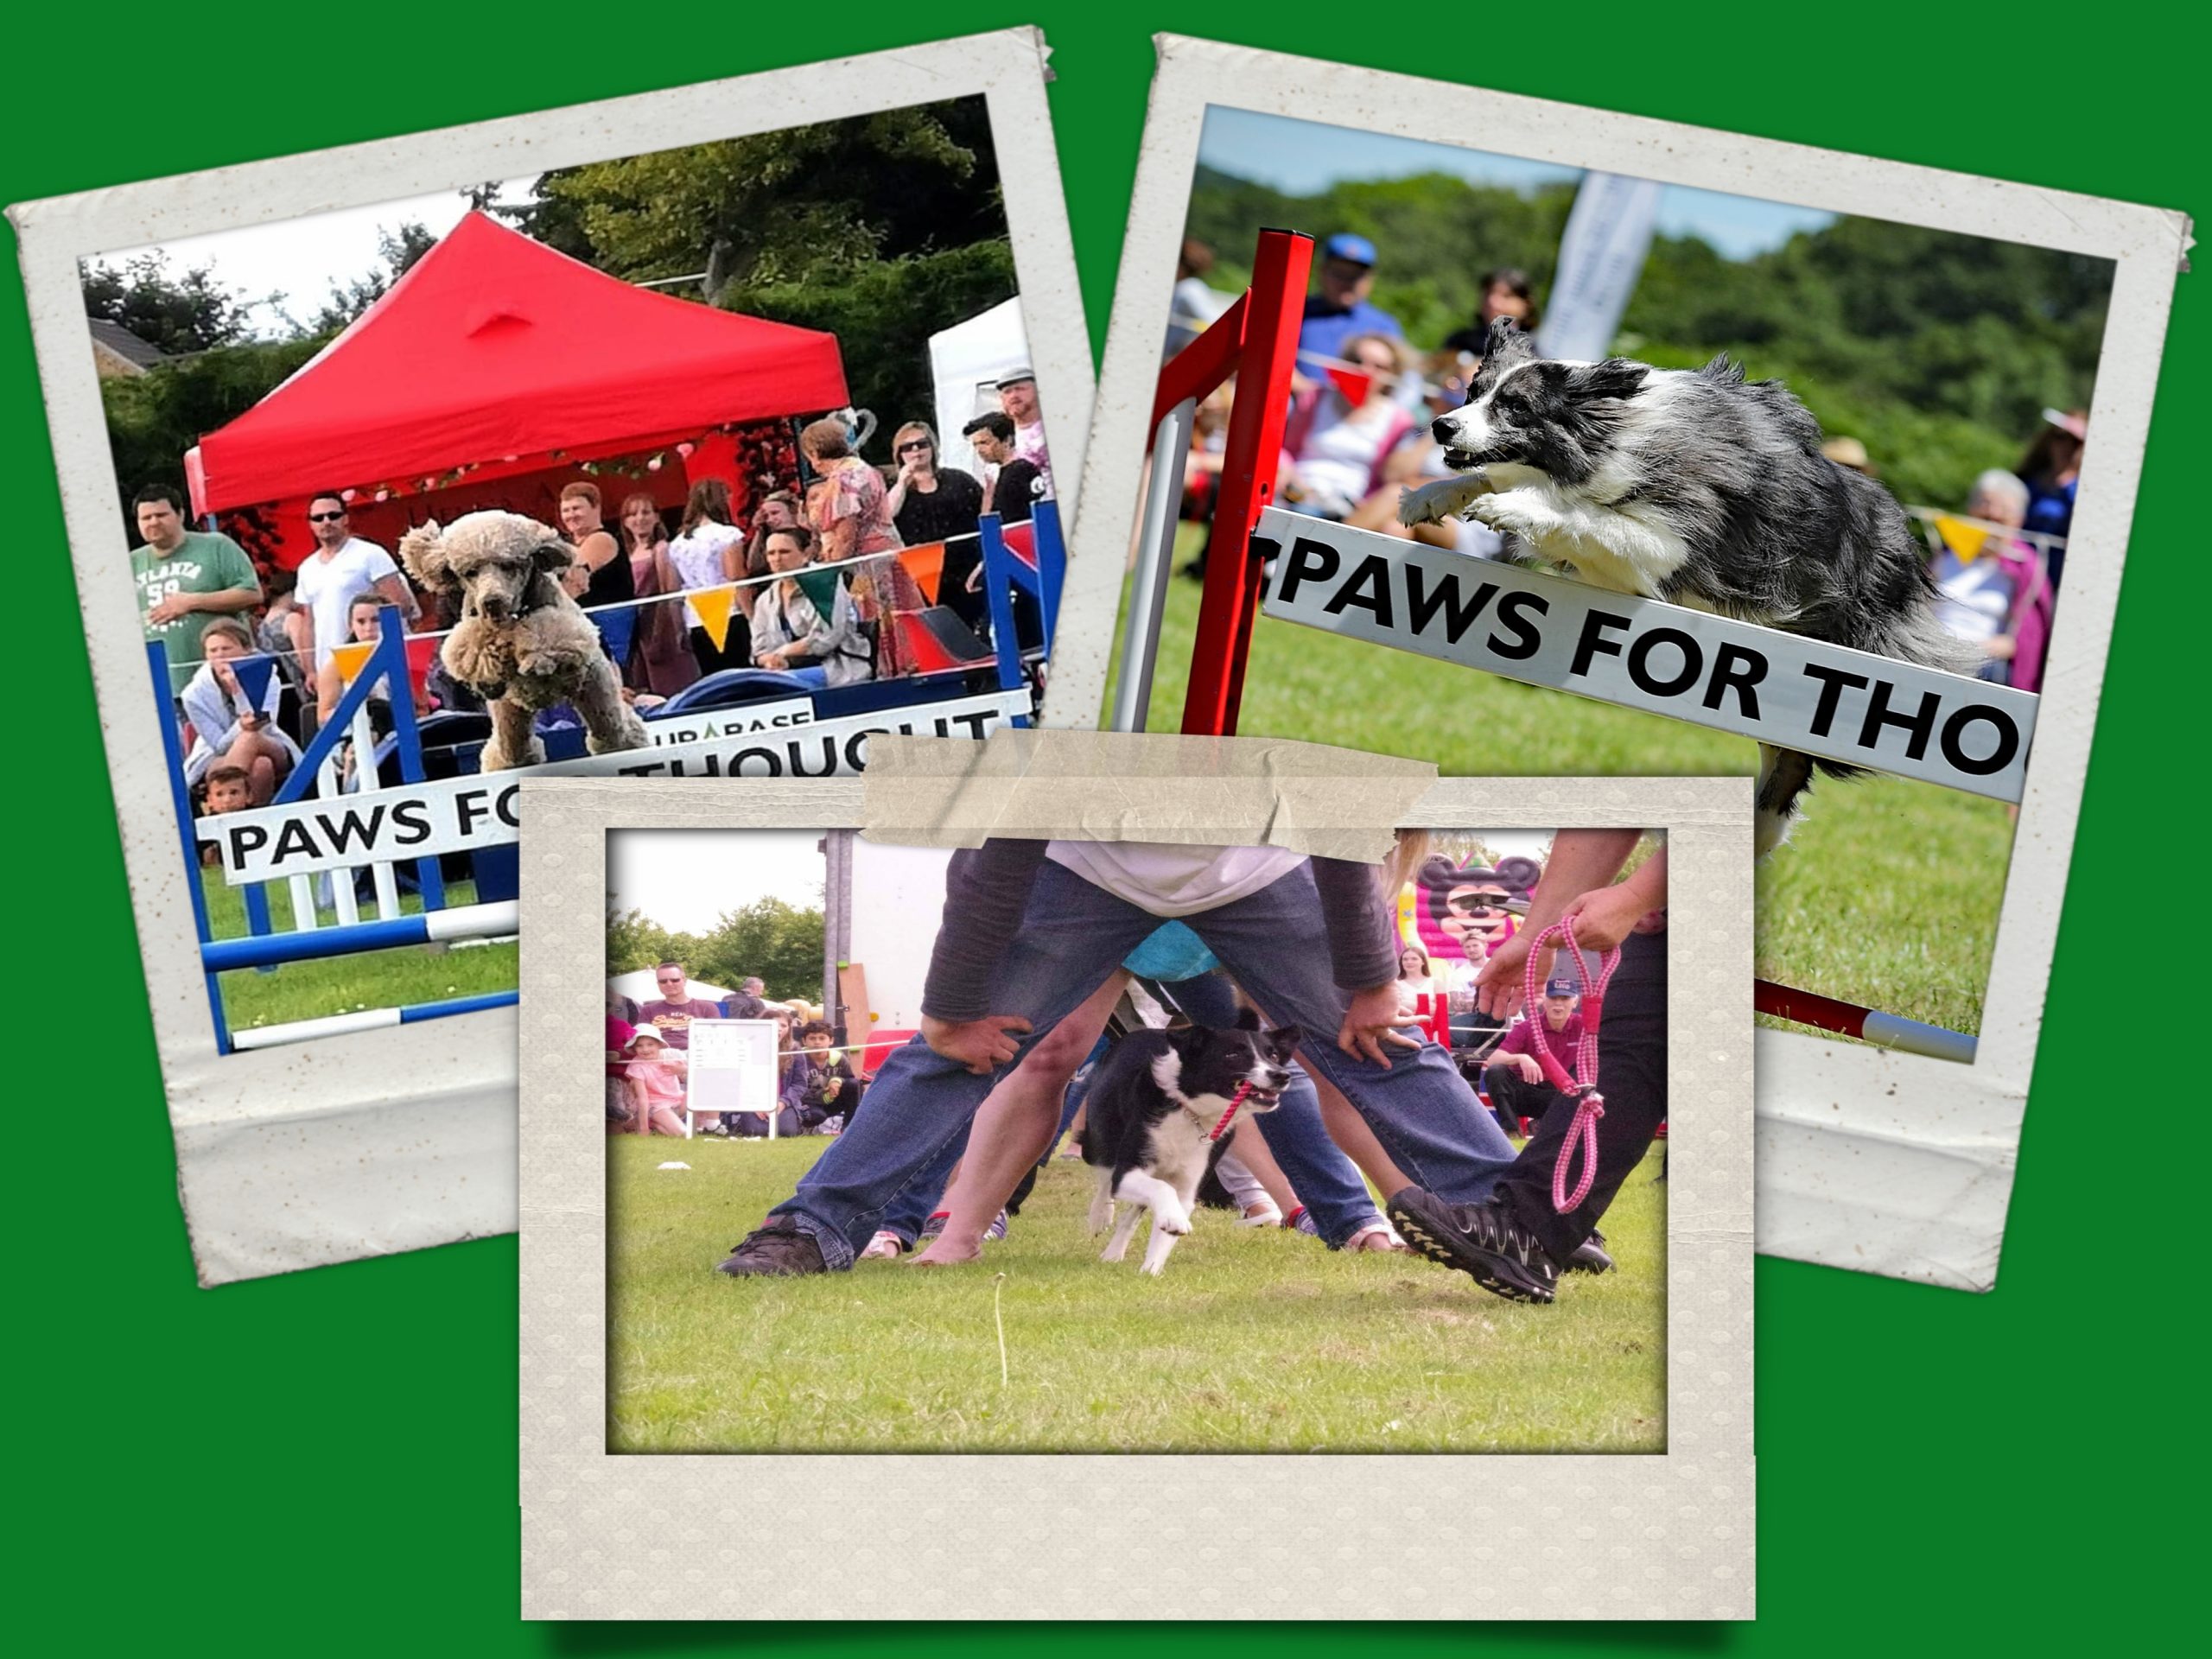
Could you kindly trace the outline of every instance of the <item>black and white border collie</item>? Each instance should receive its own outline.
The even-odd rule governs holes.
[[[1095,1234],[1112,1224],[1116,1199],[1128,1205],[1103,1254],[1104,1262],[1121,1262],[1145,1211],[1154,1217],[1141,1270],[1159,1275],[1177,1237],[1189,1231],[1198,1185],[1227,1148],[1236,1123],[1248,1113],[1274,1110],[1290,1077],[1288,1064],[1303,1035],[1296,1026],[1262,1031],[1256,1016],[1246,1009],[1236,1027],[1135,1031],[1122,1038],[1103,1061],[1085,1101],[1083,1155],[1099,1177],[1089,1221]],[[1233,1121],[1209,1139],[1229,1110],[1241,1084],[1248,1090]]]
[[[1971,673],[1974,659],[1936,621],[1935,588],[1903,510],[1878,482],[1824,458],[1818,423],[1778,380],[1745,384],[1741,368],[1722,355],[1696,372],[1663,370],[1621,358],[1591,363],[1540,359],[1530,336],[1502,318],[1493,322],[1466,405],[1438,417],[1431,429],[1456,474],[1402,494],[1399,518],[1408,526],[1469,516],[1509,538],[1508,548],[1603,588],[1675,603],[1929,667]],[[1841,778],[1854,769],[1762,744],[1757,849],[1762,857],[1786,836],[1814,767]]]

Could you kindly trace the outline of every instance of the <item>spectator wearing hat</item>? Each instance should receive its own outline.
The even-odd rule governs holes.
[[[2069,534],[2081,465],[2086,446],[2087,422],[2085,411],[2043,410],[2044,427],[2016,471],[2030,493],[2022,528],[2039,535],[2062,538],[2062,544],[2047,547],[2045,558],[2049,579],[2054,589],[2061,581],[2065,553],[2063,539]]]
[[[1978,477],[1967,499],[1967,516],[2001,529],[1986,534],[1964,559],[1947,541],[1931,563],[1929,571],[1938,589],[1937,619],[1948,632],[1982,652],[1978,677],[2031,691],[2038,690],[2053,607],[2050,587],[2034,548],[2005,532],[2019,530],[2029,505],[2030,490],[2015,474],[1992,468]]]
[[[1040,480],[1037,493],[1039,499],[1053,498],[1056,494],[1033,372],[1027,365],[1020,365],[1003,373],[996,383],[1002,411],[1015,426],[1014,454],[1035,467]]]
[[[1547,1079],[1535,1055],[1534,1020],[1542,1020],[1546,1046],[1571,1075],[1575,1072],[1582,1031],[1576,980],[1567,976],[1547,980],[1541,1007],[1515,1023],[1493,1053],[1484,1074],[1484,1087],[1502,1127],[1517,1135],[1522,1120],[1540,1121],[1560,1096]]]
[[[1869,477],[1879,476],[1863,442],[1856,437],[1844,435],[1830,439],[1821,446],[1821,453],[1825,458],[1839,466]]]
[[[623,1051],[627,1059],[623,1071],[631,1087],[632,1109],[645,1118],[644,1131],[678,1137],[684,1133],[683,1110],[686,1098],[685,1070],[689,1058],[683,1051],[670,1046],[656,1029],[645,1027],[636,1029]]]
[[[1299,344],[1301,357],[1311,359],[1342,359],[1345,345],[1357,335],[1375,334],[1402,340],[1402,329],[1395,318],[1370,302],[1377,253],[1372,243],[1362,236],[1338,232],[1325,243],[1315,289],[1305,303]]]

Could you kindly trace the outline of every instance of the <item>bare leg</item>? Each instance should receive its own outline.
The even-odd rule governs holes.
[[[1281,1169],[1253,1117],[1241,1116],[1232,1134],[1232,1150],[1259,1182],[1285,1217],[1290,1216],[1298,1206],[1297,1196]]]
[[[1324,1123],[1331,1137],[1360,1170],[1372,1186],[1386,1196],[1400,1192],[1411,1182],[1395,1164],[1362,1116],[1324,1075],[1309,1065],[1306,1068],[1318,1090]]]
[[[1117,969],[1084,1003],[1058,1023],[992,1091],[976,1114],[965,1153],[939,1206],[949,1212],[944,1230],[909,1265],[929,1267],[979,1259],[982,1232],[995,1219],[1024,1176],[1049,1151],[1058,1128],[1059,1113],[1068,1083],[1094,1046],[1120,994],[1124,976]]]

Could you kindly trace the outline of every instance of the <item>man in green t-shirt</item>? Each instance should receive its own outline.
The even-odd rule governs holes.
[[[134,500],[137,526],[145,543],[132,552],[133,572],[139,591],[147,640],[162,639],[168,652],[173,695],[181,691],[202,662],[200,639],[207,625],[219,615],[232,615],[251,628],[251,611],[264,601],[260,582],[246,554],[227,535],[186,530],[181,495],[171,486],[156,484],[141,490]]]

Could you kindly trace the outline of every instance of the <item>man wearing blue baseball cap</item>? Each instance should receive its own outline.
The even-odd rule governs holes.
[[[1357,334],[1378,334],[1402,339],[1402,331],[1396,319],[1369,302],[1377,257],[1374,245],[1364,237],[1342,232],[1326,239],[1316,267],[1317,288],[1305,302],[1300,340],[1300,353],[1306,358],[1342,359],[1345,343]],[[1300,364],[1300,373],[1316,379],[1326,365],[1308,360]]]
[[[1541,1121],[1558,1097],[1535,1058],[1532,1021],[1542,1020],[1547,1046],[1573,1075],[1583,1025],[1576,1007],[1580,987],[1575,978],[1561,976],[1547,979],[1540,1009],[1527,1009],[1525,1018],[1516,1023],[1491,1056],[1484,1073],[1484,1087],[1502,1127],[1517,1138],[1522,1120]]]

